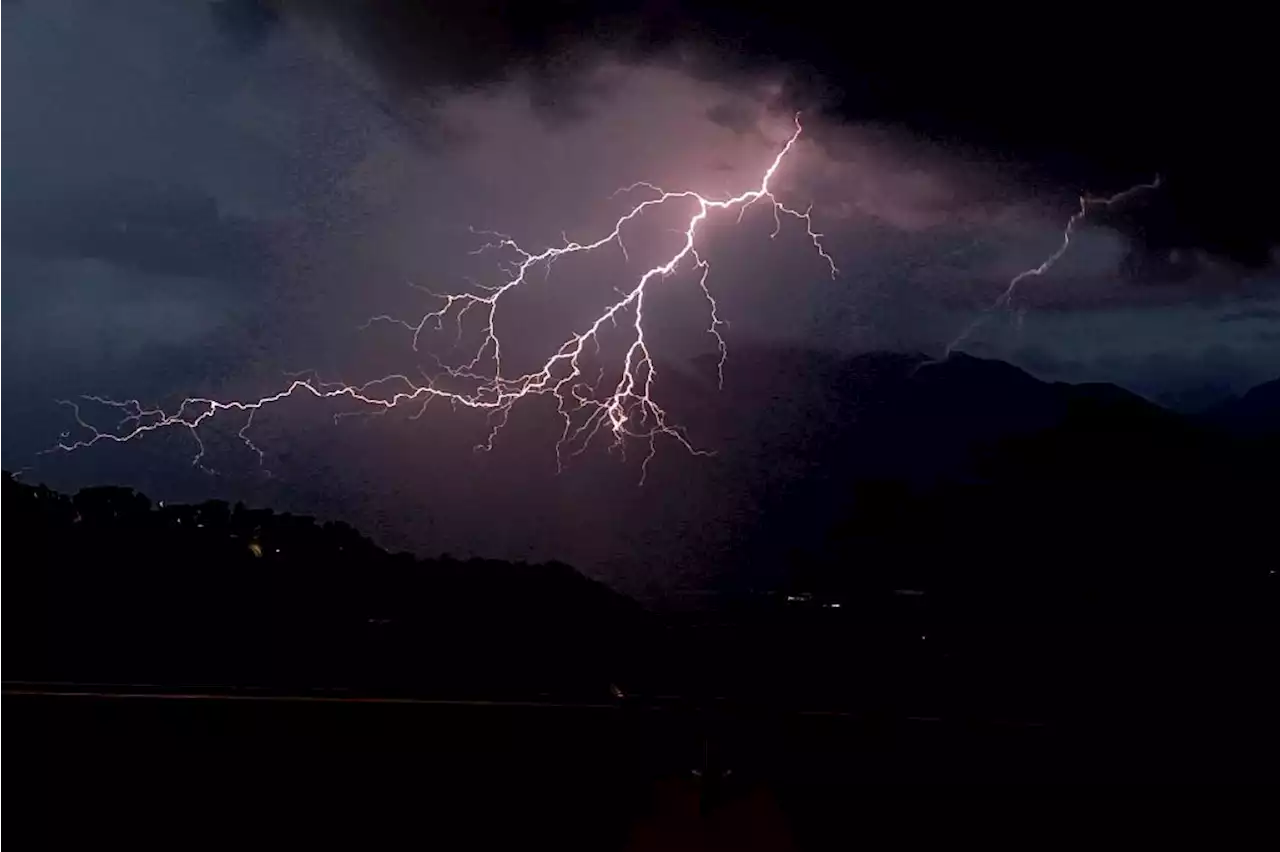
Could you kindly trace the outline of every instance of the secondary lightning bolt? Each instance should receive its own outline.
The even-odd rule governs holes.
[[[718,345],[720,382],[727,352],[718,305],[707,284],[711,264],[697,251],[698,230],[713,212],[737,210],[738,220],[757,202],[768,201],[775,219],[774,238],[781,230],[784,217],[801,222],[817,254],[826,262],[833,279],[839,272],[813,225],[810,207],[802,211],[784,204],[774,196],[770,183],[802,134],[798,113],[794,130],[765,171],[757,186],[732,197],[713,199],[691,190],[670,191],[644,181],[618,191],[650,194],[618,219],[609,232],[591,242],[564,241],[564,245],[530,253],[506,234],[478,231],[491,239],[474,253],[497,251],[513,254],[505,282],[495,286],[475,286],[479,293],[434,294],[440,306],[411,321],[380,314],[364,324],[391,323],[408,328],[415,353],[424,329],[440,329],[451,316],[461,341],[464,319],[473,312],[483,317],[482,338],[473,356],[459,365],[439,364],[439,372],[415,380],[404,374],[387,375],[360,385],[321,381],[313,375],[298,375],[279,392],[254,400],[185,399],[172,411],[143,407],[137,400],[118,401],[96,396],[83,399],[122,410],[125,418],[111,431],[101,431],[83,417],[78,403],[63,400],[89,437],[58,443],[52,450],[73,451],[105,441],[124,443],[165,428],[186,428],[199,447],[193,463],[199,465],[206,450],[197,430],[218,413],[233,411],[248,415],[237,436],[262,459],[263,453],[245,434],[257,411],[302,393],[325,399],[346,398],[381,414],[408,403],[420,403],[415,419],[434,398],[488,413],[492,419],[487,440],[476,448],[489,450],[515,404],[528,397],[551,395],[565,424],[556,448],[558,466],[563,467],[566,454],[580,454],[603,428],[612,434],[615,447],[630,439],[646,441],[649,449],[642,466],[642,481],[660,436],[670,436],[692,453],[701,454],[655,400],[656,368],[644,330],[645,297],[651,282],[669,277],[685,264],[697,270],[698,285],[709,307],[709,331]],[[496,321],[504,297],[525,283],[532,270],[541,267],[548,276],[555,261],[568,255],[595,251],[615,243],[626,258],[623,229],[647,211],[682,200],[694,206],[678,250],[661,263],[642,273],[628,289],[615,288],[621,297],[602,311],[588,326],[565,339],[539,369],[520,375],[505,375]],[[630,340],[609,391],[599,392],[606,370],[588,379],[581,362],[600,353],[600,334],[606,324],[615,329],[622,320],[631,326]]]
[[[1151,182],[1137,184],[1110,196],[1101,197],[1080,195],[1077,211],[1069,218],[1063,232],[1061,242],[1057,249],[1038,265],[1020,272],[1011,279],[1000,296],[966,327],[946,348],[943,358],[949,357],[957,347],[968,339],[994,311],[1009,306],[1020,284],[1030,278],[1044,276],[1064,256],[1070,247],[1076,229],[1092,210],[1102,207],[1110,207],[1123,202],[1139,193],[1157,190],[1163,181],[1158,174]]]

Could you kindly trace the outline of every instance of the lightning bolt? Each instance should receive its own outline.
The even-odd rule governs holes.
[[[1068,251],[1077,228],[1094,209],[1108,208],[1126,201],[1135,195],[1160,189],[1162,178],[1157,174],[1152,181],[1137,184],[1110,196],[1101,197],[1084,194],[1079,197],[1077,211],[1067,220],[1059,247],[1037,266],[1021,271],[1010,280],[1002,293],[959,334],[946,348],[942,360],[948,357],[988,319],[990,314],[1011,304],[1018,288],[1025,280],[1046,275]]]
[[[381,314],[370,318],[362,328],[378,324],[400,325],[411,333],[411,348],[418,353],[421,335],[429,329],[440,330],[451,317],[460,343],[464,334],[464,320],[473,313],[482,318],[480,342],[472,357],[454,366],[437,361],[437,372],[416,379],[403,374],[387,375],[359,385],[322,381],[314,374],[294,374],[290,383],[275,393],[251,401],[188,397],[172,410],[145,407],[139,402],[88,395],[81,399],[120,410],[124,416],[112,430],[100,430],[83,417],[80,403],[62,399],[88,437],[72,441],[65,437],[49,451],[75,451],[103,442],[126,443],[162,429],[187,429],[197,443],[194,465],[201,465],[206,450],[198,429],[225,411],[247,415],[237,437],[262,461],[265,455],[246,433],[258,411],[296,396],[355,402],[375,415],[404,406],[419,405],[411,419],[420,418],[433,399],[486,412],[491,419],[487,439],[475,448],[490,450],[516,403],[539,395],[553,397],[564,427],[555,447],[558,469],[563,469],[567,457],[581,453],[602,430],[612,435],[612,446],[624,449],[628,440],[646,441],[648,450],[642,465],[641,483],[661,437],[669,436],[694,455],[709,454],[695,447],[654,398],[658,373],[645,331],[645,299],[652,285],[689,266],[697,272],[697,283],[710,311],[708,330],[719,351],[718,376],[722,386],[727,348],[718,305],[709,287],[710,263],[697,251],[699,228],[715,213],[736,210],[739,222],[749,208],[762,201],[770,204],[775,225],[771,238],[781,233],[784,218],[798,221],[834,279],[839,271],[812,222],[812,205],[802,211],[784,204],[774,194],[770,183],[800,138],[802,127],[797,113],[793,132],[762,174],[759,185],[732,197],[710,198],[691,190],[670,191],[644,181],[619,190],[615,195],[646,194],[602,236],[588,243],[569,240],[536,253],[526,250],[507,234],[472,230],[489,240],[472,253],[500,252],[511,258],[502,268],[507,278],[496,286],[472,284],[475,291],[441,295],[425,290],[438,306],[412,321]],[[504,372],[502,344],[495,327],[505,299],[540,268],[549,276],[557,259],[616,246],[627,260],[623,229],[647,211],[682,202],[693,206],[679,248],[663,262],[644,271],[627,289],[614,288],[620,296],[584,328],[565,339],[537,370],[519,375]],[[611,329],[628,326],[629,342],[604,392],[606,366],[592,378],[585,373],[586,362],[600,355],[600,335],[607,325]],[[335,414],[335,421],[351,413]]]

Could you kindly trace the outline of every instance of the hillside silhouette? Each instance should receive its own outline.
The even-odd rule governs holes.
[[[286,688],[336,687],[390,691],[429,688],[437,695],[603,692],[601,652],[609,637],[639,613],[636,605],[562,564],[522,565],[483,560],[423,559],[385,552],[348,525],[213,501],[195,505],[157,505],[131,489],[94,486],[69,497],[4,476],[5,517],[10,531],[10,624],[19,624],[22,652],[6,659],[8,679],[167,684],[232,684]]]

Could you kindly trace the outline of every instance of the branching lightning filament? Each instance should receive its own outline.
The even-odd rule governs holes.
[[[409,406],[419,418],[433,399],[486,412],[491,419],[487,439],[476,448],[490,449],[516,403],[537,396],[552,396],[564,425],[555,449],[561,468],[569,456],[582,452],[603,430],[617,447],[636,439],[648,444],[641,479],[661,437],[670,437],[694,454],[702,454],[656,400],[658,372],[645,331],[645,299],[652,286],[684,269],[692,269],[709,311],[708,329],[718,348],[721,383],[727,350],[717,303],[707,283],[712,267],[698,250],[699,229],[715,213],[736,211],[738,220],[757,202],[766,201],[772,209],[777,237],[785,218],[799,222],[833,278],[839,273],[810,217],[811,208],[801,210],[785,205],[772,193],[771,182],[803,131],[797,114],[794,130],[754,187],[730,198],[709,198],[691,190],[670,191],[643,181],[618,192],[647,196],[614,222],[610,231],[592,242],[565,240],[563,245],[530,253],[508,235],[481,231],[491,240],[476,252],[498,251],[514,257],[503,282],[495,286],[476,286],[480,293],[430,294],[438,306],[412,322],[385,315],[371,317],[365,326],[388,323],[408,328],[415,353],[424,330],[442,328],[446,319],[456,323],[461,340],[464,319],[473,314],[482,317],[481,340],[472,357],[415,378],[402,374],[387,375],[359,385],[321,381],[313,374],[298,374],[281,390],[258,399],[234,400],[188,397],[171,410],[145,407],[137,401],[88,396],[81,399],[118,409],[124,415],[113,430],[102,431],[84,418],[79,402],[65,401],[88,436],[74,441],[66,435],[52,450],[72,451],[106,441],[124,443],[166,428],[188,429],[198,445],[193,463],[200,465],[206,451],[198,430],[224,411],[246,415],[237,437],[262,460],[263,452],[247,435],[256,412],[300,394],[356,403],[374,414]],[[523,375],[504,372],[502,344],[495,326],[505,298],[540,270],[550,275],[553,263],[564,256],[592,252],[615,245],[626,257],[623,230],[645,212],[679,201],[693,206],[677,252],[645,271],[590,323],[564,340],[539,367]],[[585,362],[600,353],[600,336],[605,327],[623,329],[629,338],[619,364],[589,372]]]
[[[1137,184],[1110,196],[1097,197],[1085,194],[1079,197],[1077,210],[1068,220],[1062,234],[1062,239],[1057,249],[1038,265],[1022,271],[1013,277],[995,301],[966,327],[946,348],[944,357],[949,356],[970,337],[992,312],[1006,308],[1011,304],[1018,288],[1027,279],[1040,277],[1048,273],[1069,250],[1077,228],[1093,209],[1111,207],[1124,202],[1139,193],[1155,191],[1160,188],[1162,181],[1160,176],[1156,175],[1151,182]]]

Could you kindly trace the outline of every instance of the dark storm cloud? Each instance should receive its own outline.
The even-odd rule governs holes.
[[[317,35],[337,38],[378,73],[395,94],[415,94],[435,87],[472,88],[502,81],[523,70],[571,86],[569,70],[580,71],[598,59],[601,48],[625,46],[606,27],[596,30],[591,25],[608,19],[584,3],[532,4],[486,0],[471,3],[351,2],[340,0],[301,2],[262,0],[267,8],[313,29]],[[253,0],[240,0],[245,5],[253,5]]]
[[[1268,26],[1236,14],[1176,13],[1164,8],[1155,16],[1093,15],[1082,9],[1051,16],[979,15],[967,6],[946,12],[910,5],[858,7],[847,26],[835,25],[825,3],[577,2],[546,4],[498,0],[477,3],[351,2],[282,2],[271,6],[313,22],[338,37],[398,91],[485,85],[523,72],[544,81],[543,102],[564,109],[547,91],[605,53],[676,61],[699,75],[733,82],[766,72],[784,81],[787,105],[820,108],[847,121],[893,123],[927,137],[988,152],[1012,163],[1029,178],[1083,191],[1110,192],[1160,172],[1167,181],[1160,203],[1116,217],[1112,223],[1143,245],[1144,264],[1159,266],[1170,252],[1195,247],[1253,268],[1269,265],[1280,231],[1274,124],[1265,105],[1273,100]],[[740,124],[742,116],[723,113],[720,118]]]
[[[1229,323],[1258,321],[1267,322],[1280,322],[1280,307],[1270,306],[1243,307],[1223,314],[1219,321]]]
[[[235,48],[247,51],[259,47],[271,33],[278,22],[277,12],[268,5],[257,0],[215,0],[209,4],[209,14],[220,34]]]
[[[148,181],[120,179],[103,183],[65,187],[37,185],[24,192],[22,175],[15,175],[5,182],[10,204],[22,209],[21,215],[13,217],[4,229],[3,244],[7,251],[51,259],[85,260],[92,259],[150,274],[189,275],[224,277],[232,281],[256,268],[265,257],[265,240],[252,221],[226,214],[213,197],[194,189]]]

